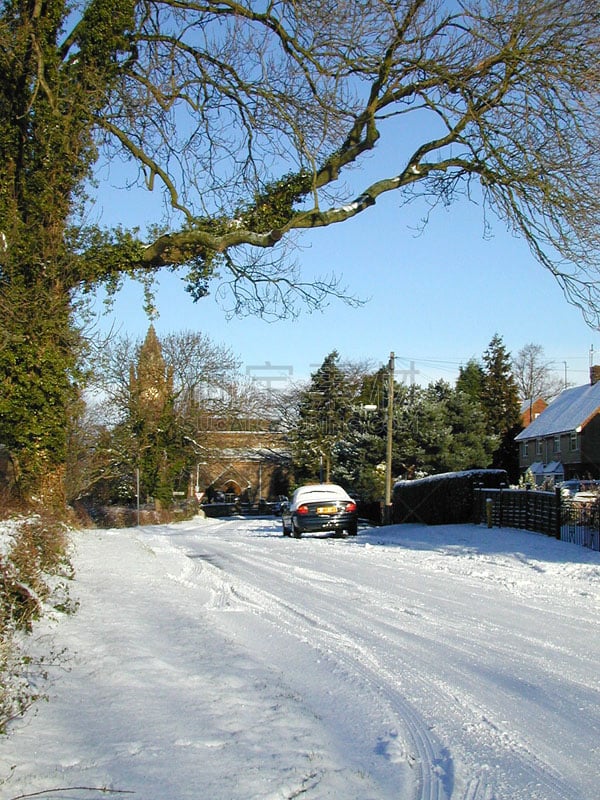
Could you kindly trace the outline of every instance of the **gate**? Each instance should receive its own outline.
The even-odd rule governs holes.
[[[600,551],[600,498],[595,498],[583,501],[572,499],[561,501],[561,519],[560,536],[561,540]]]

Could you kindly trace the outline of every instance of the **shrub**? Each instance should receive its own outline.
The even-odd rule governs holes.
[[[194,500],[172,506],[170,509],[161,509],[144,507],[140,509],[139,514],[135,507],[125,506],[103,506],[88,510],[89,515],[95,525],[100,528],[119,528],[134,527],[138,525],[145,525],[166,524],[193,518],[198,513],[198,505]]]
[[[68,556],[68,542],[67,527],[59,517],[41,514],[33,514],[1,521],[0,552],[0,732],[4,732],[8,721],[21,713],[39,696],[29,679],[29,673],[33,666],[39,674],[43,660],[36,667],[26,653],[26,638],[21,634],[31,631],[33,620],[42,614],[46,605],[65,611],[71,611],[74,607],[68,595],[67,579],[73,576]]]

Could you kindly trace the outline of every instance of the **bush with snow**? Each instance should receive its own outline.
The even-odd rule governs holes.
[[[33,620],[49,609],[72,610],[67,582],[73,573],[67,555],[68,545],[67,528],[61,520],[51,516],[35,514],[0,521],[0,732],[4,731],[9,720],[22,713],[39,695],[30,675],[32,668],[39,673],[43,672],[40,664],[34,665],[27,651],[27,633],[31,632]]]

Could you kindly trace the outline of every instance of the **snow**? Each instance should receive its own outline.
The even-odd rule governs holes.
[[[80,605],[76,615],[56,615],[36,625],[32,648],[57,654],[46,664],[48,702],[40,702],[0,740],[0,799],[7,800],[40,791],[50,798],[131,797],[146,800],[322,800],[457,800],[597,800],[600,781],[600,554],[538,534],[468,525],[427,527],[412,525],[360,530],[357,538],[282,537],[278,519],[196,519],[185,523],[123,530],[88,530],[73,533],[75,577],[71,592]]]
[[[13,519],[3,520],[0,524],[0,558],[6,558],[10,552],[18,535],[19,527],[23,524],[23,520],[18,518]]]

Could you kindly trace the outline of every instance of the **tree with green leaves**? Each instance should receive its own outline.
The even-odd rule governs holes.
[[[500,335],[495,334],[483,355],[483,363],[484,375],[481,399],[484,407],[491,432],[496,435],[501,435],[518,423],[520,419],[520,406],[517,383],[513,374],[511,354],[507,350]]]
[[[490,462],[496,442],[494,437],[490,435],[485,414],[478,400],[456,386],[452,388],[443,380],[428,388],[428,393],[434,395],[442,405],[447,435],[445,439],[444,446],[434,470],[438,472],[458,471],[468,469],[485,468]]]
[[[348,439],[355,401],[355,396],[351,385],[339,363],[339,352],[333,351],[327,355],[319,368],[311,377],[310,383],[300,396],[296,427],[292,437],[293,459],[297,482],[330,482],[336,467],[334,456],[342,442]]]
[[[19,0],[4,0],[0,8],[0,317],[1,321],[0,378],[2,401],[0,409],[0,440],[10,451],[18,465],[20,486],[26,494],[47,484],[46,497],[61,489],[66,442],[66,411],[77,395],[77,364],[81,339],[73,324],[75,293],[82,277],[68,229],[83,183],[97,157],[96,117],[105,107],[117,80],[121,56],[128,48],[126,32],[134,24],[132,3],[95,3],[77,25],[79,32],[70,41],[63,31],[70,8],[64,2],[30,3]]]
[[[185,491],[199,458],[212,458],[214,454],[206,442],[216,420],[226,420],[229,428],[265,414],[265,396],[241,379],[238,373],[239,362],[229,348],[216,343],[205,333],[190,330],[167,334],[159,338],[151,324],[144,341],[125,336],[112,336],[97,353],[92,395],[103,400],[82,407],[71,419],[68,460],[67,499],[71,502],[82,497],[97,499],[102,504],[132,497],[134,471],[150,458],[154,464],[145,463],[141,472],[144,494],[152,496],[164,495],[163,502],[171,497],[173,490]],[[155,486],[160,452],[168,452],[168,472],[160,490]],[[149,431],[153,442],[145,438]]]
[[[495,440],[488,434],[485,416],[479,403],[464,392],[440,380],[424,388],[419,386],[397,387],[394,440],[394,466],[396,475],[407,478],[486,466],[488,465]]]
[[[73,321],[78,298],[102,285],[116,291],[125,275],[140,277],[148,288],[159,271],[181,269],[188,291],[198,300],[215,284],[229,288],[232,311],[280,315],[294,311],[297,301],[314,309],[333,293],[345,294],[336,278],[304,279],[288,255],[292,234],[341,223],[370,210],[384,193],[396,193],[400,205],[422,197],[433,207],[476,192],[483,206],[526,240],[538,260],[554,274],[569,298],[596,321],[598,250],[598,0],[473,0],[453,5],[440,0],[347,0],[334,4],[320,0],[283,0],[265,5],[249,0],[84,0],[75,6],[65,0],[1,0],[0,9],[0,379],[0,440],[18,460],[23,489],[29,492],[64,465],[66,411],[78,389],[77,365],[81,340]],[[105,161],[134,167],[125,180],[164,194],[166,215],[142,232],[85,227],[86,196],[95,165]],[[375,180],[362,182],[354,169],[388,137],[395,143]],[[413,117],[419,119],[420,140],[404,134]]]
[[[174,478],[178,471],[178,462],[182,456],[176,416],[174,408],[173,369],[166,364],[154,327],[150,326],[146,337],[139,350],[137,362],[130,365],[129,398],[125,427],[131,433],[136,466],[140,480],[140,492],[143,497],[152,497],[156,503],[167,507],[172,503]]]
[[[335,444],[333,463],[333,479],[345,487],[355,497],[366,502],[382,502],[385,494],[385,480],[387,408],[389,388],[389,377],[388,368],[384,366],[373,373],[368,364],[352,365],[344,364],[345,373],[354,391],[348,394],[353,397],[353,406],[344,437]]]
[[[172,374],[173,384],[174,407],[183,427],[189,435],[193,435],[202,427],[204,417],[230,414],[234,403],[231,398],[242,393],[234,388],[239,381],[239,360],[228,347],[214,342],[210,336],[200,331],[183,330],[175,333],[169,333],[158,339],[161,355]],[[113,421],[121,419],[130,403],[130,365],[138,360],[142,341],[129,336],[112,336],[95,353],[95,366],[93,380],[93,388],[97,394],[108,398]]]

